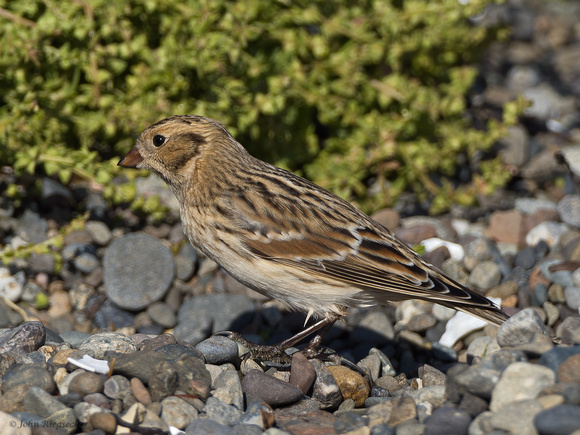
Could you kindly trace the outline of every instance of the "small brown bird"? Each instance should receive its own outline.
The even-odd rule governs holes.
[[[292,308],[312,315],[320,320],[297,335],[277,345],[276,349],[282,351],[315,332],[319,331],[306,348],[313,355],[324,334],[337,319],[346,314],[348,307],[386,305],[390,301],[422,299],[466,312],[498,325],[507,319],[506,315],[486,298],[449,278],[396,238],[393,233],[344,200],[307,180],[251,156],[219,122],[201,116],[186,115],[169,117],[150,126],[142,133],[133,149],[119,162],[119,166],[150,169],[165,180],[179,201],[184,230],[192,244],[243,284]],[[259,356],[261,348],[256,345],[253,349]]]

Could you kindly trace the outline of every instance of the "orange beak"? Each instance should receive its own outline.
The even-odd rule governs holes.
[[[138,164],[142,162],[143,158],[136,147],[134,147],[119,161],[118,166],[121,166],[129,168],[136,168]]]

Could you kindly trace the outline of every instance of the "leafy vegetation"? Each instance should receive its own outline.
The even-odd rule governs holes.
[[[507,108],[505,121],[490,120],[485,131],[475,129],[466,113],[466,96],[476,76],[475,63],[489,41],[504,36],[505,30],[472,26],[468,18],[480,13],[490,0],[446,0],[292,1],[168,0],[120,0],[36,1],[0,1],[0,164],[12,166],[18,174],[40,172],[57,176],[66,184],[74,175],[104,184],[106,196],[116,201],[132,201],[135,190],[127,184],[123,189],[111,181],[120,173],[115,163],[131,147],[136,135],[148,125],[171,114],[200,114],[220,120],[256,156],[298,172],[370,211],[391,203],[403,190],[411,188],[423,198],[432,199],[432,212],[444,211],[453,201],[473,203],[477,192],[506,182],[499,160],[491,163],[463,185],[453,180],[459,164],[479,151],[488,149],[514,120],[518,102]]]

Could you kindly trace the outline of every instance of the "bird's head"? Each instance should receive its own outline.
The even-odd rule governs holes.
[[[183,180],[190,180],[198,167],[200,161],[210,159],[211,154],[235,154],[244,149],[233,138],[221,124],[211,119],[200,116],[187,115],[166,118],[148,127],[139,137],[136,144],[117,165],[130,168],[148,169],[156,173],[162,178],[174,189],[183,184]]]

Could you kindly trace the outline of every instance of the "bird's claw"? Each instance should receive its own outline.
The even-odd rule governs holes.
[[[263,362],[271,362],[279,364],[291,364],[292,354],[288,354],[285,349],[277,345],[263,345],[251,342],[244,338],[240,333],[231,331],[220,331],[213,334],[213,336],[221,336],[226,337],[244,347],[249,351],[241,356],[245,360],[249,358]],[[304,349],[296,351],[296,353],[301,353],[308,359],[318,359],[324,362],[327,361],[339,365],[343,365],[359,373],[364,377],[369,375],[360,367],[338,354],[333,350],[327,347],[321,346],[316,347],[307,345]]]
[[[289,364],[291,361],[291,356],[287,354],[283,348],[277,345],[264,345],[251,342],[243,337],[240,333],[229,331],[220,331],[212,335],[214,336],[222,336],[226,337],[247,349],[246,353],[241,356],[244,360],[249,358],[265,362],[268,361],[280,364]]]

